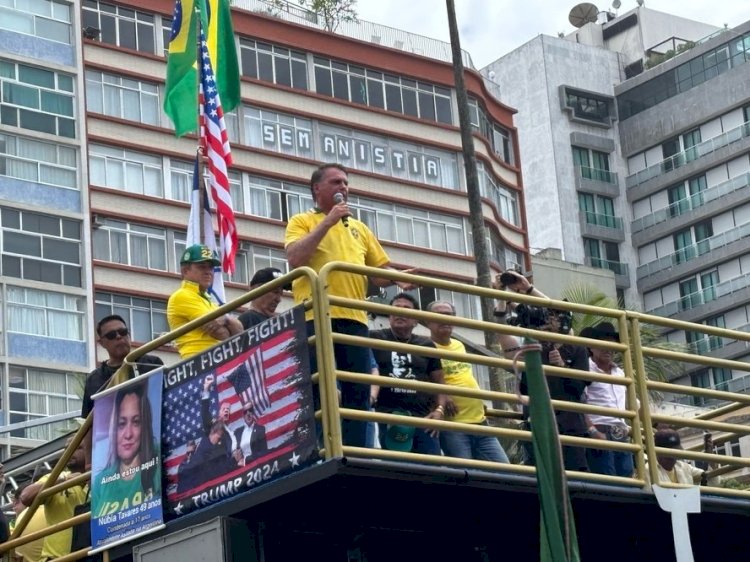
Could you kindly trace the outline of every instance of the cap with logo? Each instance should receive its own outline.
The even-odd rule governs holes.
[[[197,244],[187,247],[184,251],[179,262],[182,264],[186,264],[210,262],[215,266],[220,266],[221,262],[216,251],[211,249],[204,245]]]
[[[253,287],[270,282],[282,276],[283,272],[276,268],[268,267],[256,271],[250,282],[250,286]],[[285,290],[291,290],[291,284],[287,284],[282,287]]]
[[[389,450],[407,452],[412,450],[414,435],[416,428],[413,426],[392,424],[387,427],[384,443],[384,448]],[[395,415],[400,415],[411,416],[410,412],[401,410],[396,410],[392,412]]]

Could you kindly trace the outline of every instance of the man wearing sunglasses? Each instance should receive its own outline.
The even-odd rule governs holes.
[[[105,360],[87,376],[82,403],[81,417],[87,418],[93,407],[94,403],[90,396],[104,389],[114,374],[122,365],[125,358],[131,351],[130,333],[123,318],[118,315],[110,315],[101,319],[97,325],[97,342],[108,352],[108,359]],[[140,357],[136,363],[137,373],[142,374],[164,364],[158,356],[146,354]],[[91,432],[89,431],[84,441],[84,448],[87,470],[91,466]],[[129,369],[128,378],[133,377],[133,371]]]

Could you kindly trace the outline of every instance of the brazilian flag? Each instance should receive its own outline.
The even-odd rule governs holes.
[[[164,110],[174,123],[177,137],[198,129],[198,76],[197,71],[198,45],[197,19],[201,18],[204,29],[208,29],[207,42],[222,106],[224,113],[229,112],[237,106],[240,100],[239,68],[228,0],[176,0],[174,11],[168,52]]]

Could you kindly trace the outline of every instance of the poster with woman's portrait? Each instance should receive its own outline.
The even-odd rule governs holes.
[[[161,484],[161,458],[160,444],[161,426],[162,370],[158,369],[94,396],[94,406],[91,492],[91,527],[92,547],[94,551],[107,548],[163,527]]]

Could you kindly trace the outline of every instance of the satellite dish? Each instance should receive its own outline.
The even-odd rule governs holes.
[[[571,10],[569,14],[569,21],[574,27],[579,28],[588,23],[594,23],[597,21],[599,12],[598,8],[593,4],[584,2],[576,5]]]
[[[614,0],[612,4],[612,8],[616,10],[618,10],[621,6],[621,0]]]

